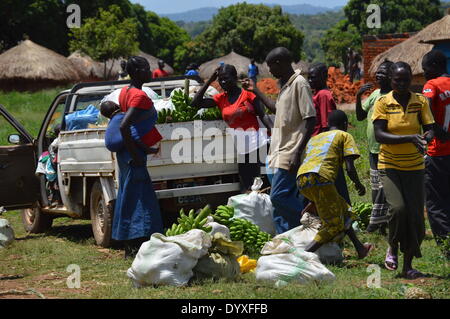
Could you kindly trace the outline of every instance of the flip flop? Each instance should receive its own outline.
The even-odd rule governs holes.
[[[398,257],[393,255],[390,253],[390,249],[388,248],[385,259],[385,263],[384,264],[387,269],[393,271],[397,270],[398,266]]]
[[[415,269],[411,269],[407,271],[405,275],[405,273],[403,273],[403,277],[407,279],[413,280],[418,278],[425,277],[425,275],[419,271]]]

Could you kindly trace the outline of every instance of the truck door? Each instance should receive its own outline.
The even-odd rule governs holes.
[[[33,139],[19,123],[6,110],[1,104],[0,106],[0,206],[8,210],[32,207],[39,197],[39,180],[35,175],[36,161],[35,146],[34,148]]]

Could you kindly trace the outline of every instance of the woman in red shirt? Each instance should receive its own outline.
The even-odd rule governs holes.
[[[262,146],[259,141],[260,135],[258,132],[260,128],[259,126],[258,117],[268,130],[268,134],[270,137],[270,130],[272,126],[271,121],[265,113],[260,101],[255,94],[238,86],[238,80],[236,68],[232,65],[224,64],[217,69],[195,96],[192,102],[192,106],[203,108],[218,107],[221,111],[223,120],[229,125],[229,127],[234,129],[237,136],[249,136],[253,140],[258,140],[256,148],[251,146],[251,142],[246,145],[245,150],[237,150],[245,158],[239,160],[239,174],[241,182],[241,191],[246,192],[252,186],[254,178],[261,175],[260,169],[264,162],[259,159],[259,156],[251,156],[250,153],[255,152],[259,153],[257,148]],[[207,88],[217,79],[224,92],[217,94],[211,98],[203,98]],[[256,157],[258,159],[256,163],[252,163]],[[239,132],[246,131],[241,135]]]
[[[125,147],[116,153],[119,170],[119,187],[114,210],[112,233],[112,239],[126,242],[125,251],[125,257],[132,256],[136,253],[142,243],[148,240],[153,233],[157,232],[162,233],[163,229],[162,219],[158,202],[146,165],[147,155],[142,149],[138,148],[132,137],[130,127],[143,119],[147,110],[153,107],[152,101],[142,89],[142,86],[151,76],[150,66],[145,58],[139,57],[132,57],[128,60],[126,69],[131,78],[131,83],[129,87],[124,87],[120,93],[119,100],[121,111],[126,113],[121,123],[120,128]],[[143,143],[150,147],[159,142],[162,138],[157,129],[154,128],[141,138]]]

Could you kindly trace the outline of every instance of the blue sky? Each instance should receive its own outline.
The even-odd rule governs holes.
[[[189,10],[205,7],[219,7],[231,5],[243,1],[223,0],[130,0],[134,3],[138,3],[144,6],[148,10],[153,11],[159,14],[164,13],[177,13]],[[317,6],[330,7],[345,5],[348,0],[271,0],[247,0],[246,3],[268,3],[284,5],[295,5],[304,3]]]

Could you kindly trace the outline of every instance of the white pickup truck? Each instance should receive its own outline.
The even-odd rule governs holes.
[[[66,131],[65,116],[91,105],[98,107],[103,97],[113,91],[129,84],[128,80],[109,82],[81,83],[57,95],[45,116],[38,136],[34,139],[0,104],[0,113],[18,133],[8,135],[9,146],[0,146],[0,206],[8,210],[22,209],[23,224],[26,230],[33,233],[44,232],[50,228],[54,218],[64,216],[80,219],[91,219],[93,232],[97,244],[104,247],[111,246],[112,204],[117,192],[118,169],[115,154],[108,151],[104,144],[106,120],[102,121],[85,129]],[[211,142],[201,134],[210,128],[218,128],[222,134],[213,137],[214,141],[228,145],[233,145],[233,137],[226,132],[226,124],[222,121],[196,121],[170,124],[158,124],[157,127],[163,137],[160,154],[148,156],[147,166],[162,210],[164,226],[168,227],[176,218],[180,207],[187,209],[203,207],[207,203],[213,206],[226,203],[227,198],[239,192],[238,167],[233,147],[225,147],[206,162],[202,155],[202,149]],[[46,151],[53,140],[53,128],[57,123],[61,123],[57,162],[57,183],[62,201],[62,205],[50,205],[49,192],[44,175],[36,178],[35,171],[39,155]],[[181,77],[149,82],[143,85],[151,88],[162,97],[167,97],[173,89],[183,87],[185,78]],[[193,144],[193,151],[185,163],[175,162],[171,153],[175,145],[180,142]],[[190,132],[190,137],[172,136],[177,127]],[[191,77],[191,85],[202,85]]]

